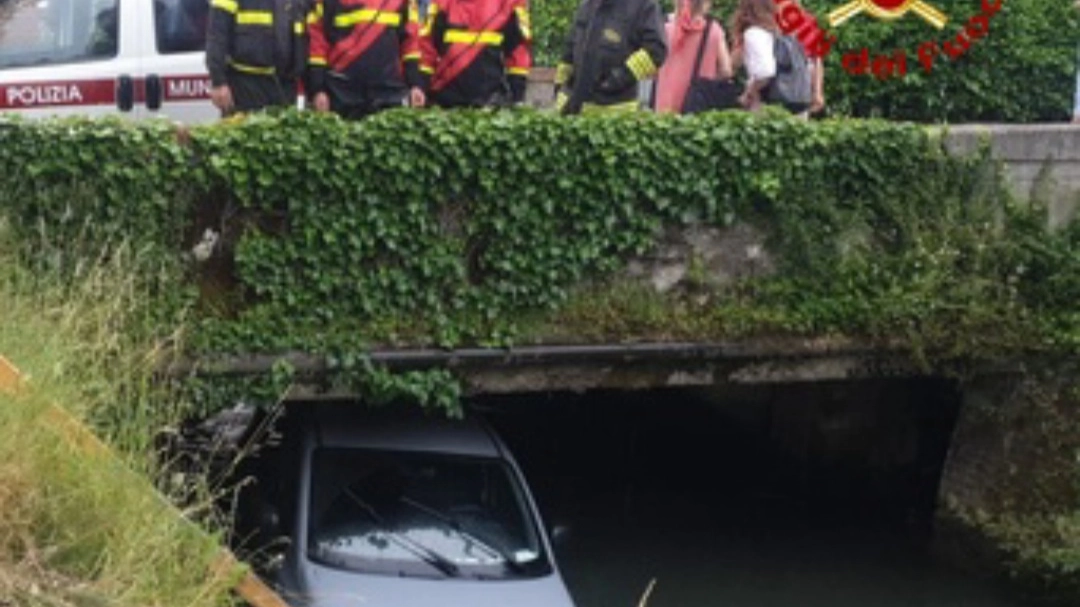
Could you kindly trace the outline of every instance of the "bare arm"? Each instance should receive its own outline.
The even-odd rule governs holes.
[[[732,78],[734,74],[732,57],[729,51],[725,35],[722,28],[718,28],[720,33],[718,37],[717,56],[717,74],[720,79],[728,79]]]
[[[824,63],[821,57],[816,57],[813,61],[813,69],[812,100],[810,110],[811,113],[817,113],[824,109],[825,105],[824,82]]]

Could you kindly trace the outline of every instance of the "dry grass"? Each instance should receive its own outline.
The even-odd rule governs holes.
[[[18,258],[7,249],[0,229],[0,352],[30,377],[30,388],[16,395],[0,393],[0,607],[52,605],[120,605],[170,607],[229,604],[231,580],[208,575],[218,551],[218,538],[182,519],[152,488],[155,460],[148,448],[153,430],[183,407],[150,383],[150,371],[163,345],[143,330],[152,296],[141,273],[129,271],[139,254],[118,247],[108,256],[77,266],[61,281],[19,271]],[[89,453],[49,413],[57,403],[79,420],[105,430],[113,451]]]

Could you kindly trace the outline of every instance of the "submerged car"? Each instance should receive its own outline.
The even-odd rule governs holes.
[[[291,605],[314,607],[485,607],[574,607],[554,559],[550,540],[517,463],[492,429],[477,419],[455,420],[432,416],[360,411],[355,406],[319,405],[305,425],[300,456],[300,475],[291,542],[279,572],[280,587]]]

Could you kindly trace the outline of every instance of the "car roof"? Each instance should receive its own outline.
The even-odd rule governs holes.
[[[353,402],[349,403],[325,403],[314,405],[314,429],[317,445],[326,447],[357,448],[448,453],[456,455],[499,458],[505,457],[500,441],[491,429],[476,416],[468,416],[463,419],[450,419],[441,411],[424,412],[417,407],[391,405],[377,409]]]

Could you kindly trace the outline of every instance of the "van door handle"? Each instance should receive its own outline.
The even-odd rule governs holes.
[[[134,106],[134,83],[132,78],[127,75],[121,75],[117,80],[116,102],[119,110],[123,112],[128,112],[132,110]]]
[[[145,83],[146,91],[146,105],[149,110],[156,111],[161,108],[163,100],[163,88],[161,76],[155,74],[147,75]]]

